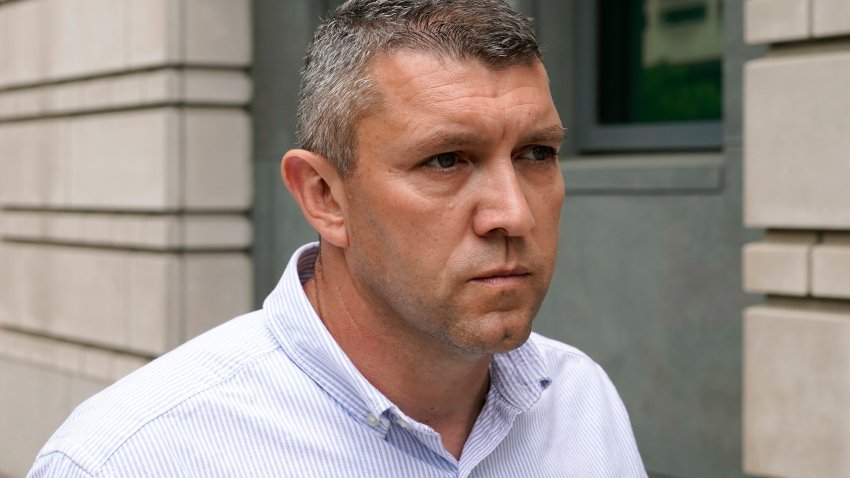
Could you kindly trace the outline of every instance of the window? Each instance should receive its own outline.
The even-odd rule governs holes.
[[[717,150],[721,146],[722,93],[722,0],[584,0],[579,3],[578,95],[577,140],[581,152]]]

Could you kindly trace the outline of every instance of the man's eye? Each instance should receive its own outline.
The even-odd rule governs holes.
[[[439,169],[448,169],[456,165],[458,161],[457,153],[441,153],[431,157],[425,164],[432,167]]]
[[[538,145],[534,145],[529,148],[529,154],[530,158],[536,161],[545,161],[553,158],[557,156],[557,153],[555,149],[551,147]]]

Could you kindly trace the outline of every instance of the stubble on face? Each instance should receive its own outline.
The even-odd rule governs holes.
[[[344,258],[358,297],[379,323],[375,330],[392,331],[406,344],[432,344],[458,353],[473,356],[507,351],[524,343],[547,290],[554,265],[563,185],[557,161],[527,161],[525,139],[560,126],[542,65],[516,66],[494,72],[483,65],[447,61],[419,53],[400,53],[377,60],[372,71],[381,94],[381,110],[363,119],[358,129],[358,165],[344,181],[347,200],[346,218],[350,239]],[[448,152],[462,158],[462,165],[448,172],[427,166],[430,157]],[[560,140],[547,138],[546,146]]]

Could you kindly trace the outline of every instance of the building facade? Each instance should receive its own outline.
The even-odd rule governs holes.
[[[569,131],[560,156],[567,192],[562,218],[560,254],[552,287],[535,325],[538,331],[582,348],[606,369],[626,402],[645,464],[653,477],[850,476],[850,424],[842,410],[850,397],[850,132],[850,4],[843,0],[519,0],[510,3],[536,18],[556,104]],[[296,246],[316,238],[279,180],[279,159],[294,143],[298,77],[306,45],[321,16],[340,2],[331,0],[0,0],[0,476],[23,476],[43,443],[79,401],[201,331],[261,305]]]

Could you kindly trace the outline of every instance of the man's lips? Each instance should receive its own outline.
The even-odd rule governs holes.
[[[523,281],[531,275],[528,269],[524,267],[518,266],[516,267],[511,267],[492,269],[479,274],[472,278],[471,281],[491,285],[508,285],[518,283]]]

